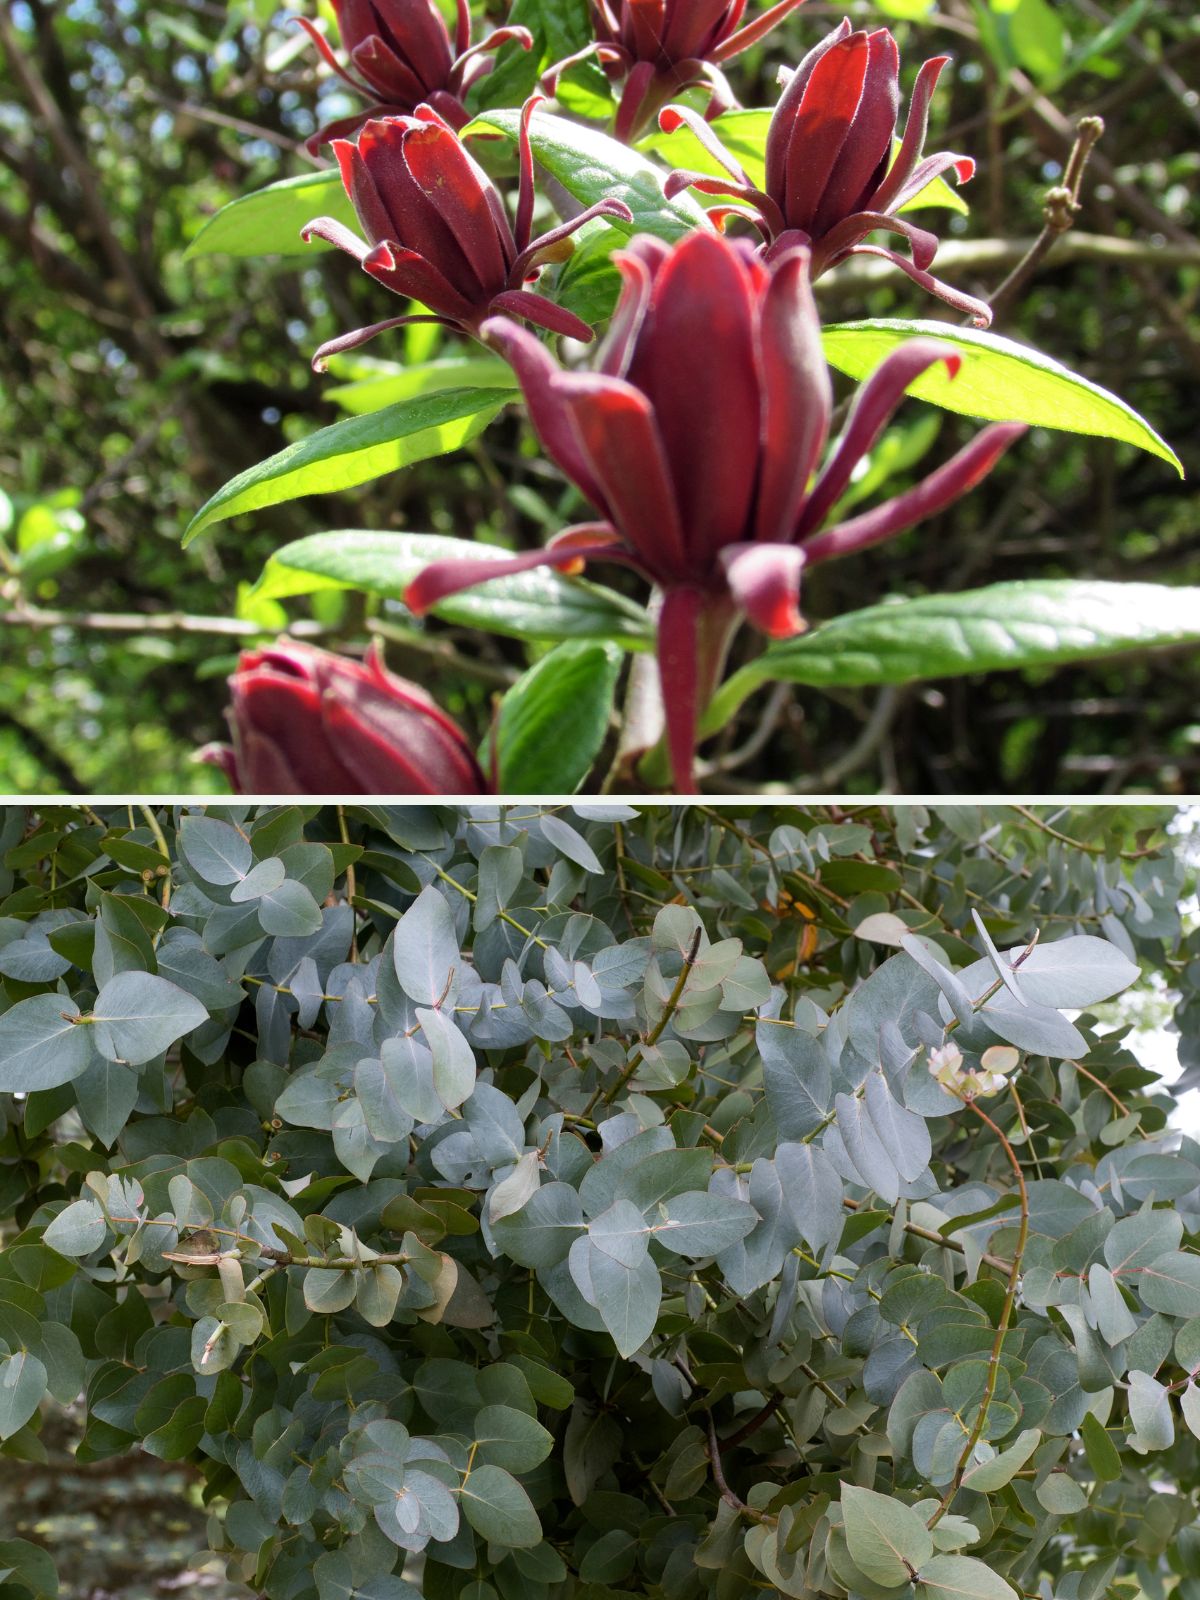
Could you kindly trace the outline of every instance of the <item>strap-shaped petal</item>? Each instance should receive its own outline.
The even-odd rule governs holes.
[[[393,292],[418,301],[440,316],[469,326],[485,308],[463,297],[434,265],[417,253],[403,248],[393,241],[381,241],[362,261],[364,270]]]
[[[926,60],[919,71],[912,91],[904,132],[896,156],[878,189],[871,199],[872,209],[884,210],[898,203],[897,196],[920,161],[927,132],[929,108],[940,74],[950,58],[945,55]]]
[[[441,600],[496,578],[526,571],[542,566],[550,566],[565,572],[578,571],[580,562],[590,559],[619,559],[627,553],[611,538],[590,544],[570,544],[563,547],[537,550],[501,559],[469,558],[454,558],[430,564],[406,587],[404,602],[415,615],[421,616]]]
[[[961,366],[961,357],[952,347],[933,338],[916,338],[906,341],[888,355],[860,387],[851,406],[843,432],[801,512],[797,526],[797,537],[803,538],[820,525],[849,484],[855,465],[871,448],[896,409],[909,385],[932,365],[942,360],[953,377]]]
[[[552,382],[561,369],[541,342],[511,319],[503,316],[490,318],[480,326],[480,337],[483,342],[498,350],[513,368],[522,388],[530,420],[543,446],[552,459],[599,511],[605,512],[607,508],[602,489],[595,477],[560,398],[552,389]]]
[[[878,544],[948,506],[975,487],[1016,439],[1027,430],[1024,423],[995,423],[986,428],[948,462],[914,486],[884,504],[821,533],[807,543],[804,550],[810,564],[851,554]]]
[[[820,324],[812,294],[806,249],[792,249],[777,263],[761,307],[760,358],[763,380],[762,449],[755,535],[759,541],[790,541],[808,484],[825,445],[832,405],[832,386],[821,343]]]
[[[539,294],[526,290],[509,290],[493,298],[489,310],[494,315],[506,314],[520,317],[553,333],[585,343],[590,342],[594,336],[592,328],[574,313]]]
[[[671,105],[664,108],[659,115],[659,126],[665,132],[671,133],[685,124],[711,157],[744,188],[752,187],[750,179],[741,165],[722,143],[708,121],[693,110],[685,106]]]
[[[720,555],[731,596],[756,628],[773,638],[793,637],[806,627],[799,610],[799,596],[802,571],[806,563],[806,553],[795,545],[780,543],[757,543],[726,547]]]
[[[458,324],[436,315],[428,314],[408,314],[389,319],[342,334],[322,344],[313,355],[311,364],[314,372],[324,372],[330,357],[358,348],[382,333],[400,326],[416,324],[436,324],[456,328]]]
[[[644,393],[622,379],[590,374],[562,374],[553,380],[552,389],[565,406],[595,478],[602,485],[605,505],[614,523],[651,572],[664,582],[688,576],[692,561],[679,514],[676,495],[652,404]]]
[[[850,252],[873,231],[883,230],[898,234],[909,241],[914,264],[921,270],[927,269],[936,256],[938,240],[935,234],[902,218],[886,213],[871,211],[858,211],[846,217],[823,236],[819,236],[814,244],[813,277],[817,277]]]
[[[763,38],[791,11],[801,4],[804,0],[778,0],[775,4],[742,28],[728,36],[710,52],[710,60],[723,62],[746,50]]]
[[[408,132],[404,142],[404,156],[413,177],[456,239],[482,288],[496,292],[504,286],[512,252],[505,247],[487,191],[495,192],[490,180],[453,132],[432,124]]]
[[[831,172],[811,227],[816,236],[827,232],[844,216],[863,207],[888,168],[899,107],[899,50],[889,30],[880,28],[866,35],[865,69],[857,108],[842,153]]]
[[[977,328],[986,329],[991,325],[992,315],[990,306],[983,300],[957,289],[919,267],[906,257],[883,246],[863,243],[855,246],[850,253],[876,255],[891,262],[922,287],[953,308],[968,315]]]
[[[655,277],[651,312],[633,354],[628,377],[650,399],[664,445],[692,571],[707,571],[721,545],[748,537],[762,431],[757,321],[756,264],[748,262],[749,250],[713,233],[696,231],[676,246]]]

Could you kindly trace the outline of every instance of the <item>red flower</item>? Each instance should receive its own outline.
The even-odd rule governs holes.
[[[373,646],[362,664],[303,644],[282,641],[264,650],[243,652],[231,681],[233,746],[208,746],[200,755],[224,769],[236,793],[289,794],[480,794],[491,792],[464,733],[420,688],[388,671]]]
[[[813,278],[853,253],[882,255],[943,301],[969,314],[977,326],[988,327],[992,316],[986,304],[941,282],[928,271],[938,248],[937,236],[894,214],[936,177],[951,169],[961,184],[972,176],[975,164],[969,157],[945,152],[923,156],[930,101],[947,56],[926,61],[918,74],[900,147],[892,159],[899,103],[899,51],[889,30],[855,31],[847,20],[810,52],[790,76],[773,115],[767,139],[765,188],[759,191],[703,120],[682,107],[668,107],[659,118],[667,132],[685,122],[731,176],[723,178],[685,171],[672,172],[664,187],[670,197],[691,186],[706,193],[735,195],[743,204],[715,209],[714,220],[745,215],[764,233],[771,253],[797,243],[809,245]],[[892,231],[909,240],[912,257],[864,240],[878,230]]]
[[[800,0],[779,0],[755,20],[739,28],[747,0],[591,0],[597,42],[553,67],[545,79],[550,93],[561,72],[591,54],[597,56],[611,80],[624,83],[615,124],[616,137],[628,141],[634,139],[672,97],[691,85],[707,82],[713,93],[707,113],[713,117],[736,102],[719,65],[762,39]]]
[[[961,359],[952,347],[933,339],[912,339],[888,356],[860,390],[836,446],[813,482],[831,419],[831,391],[803,246],[780,252],[765,264],[746,242],[698,231],[673,247],[643,235],[617,257],[625,284],[596,373],[564,373],[537,339],[503,318],[484,324],[483,337],[509,356],[523,388],[531,420],[549,454],[605,519],[561,533],[549,548],[499,561],[446,561],[427,567],[409,587],[405,601],[418,614],[452,593],[499,575],[546,563],[571,572],[586,558],[615,559],[637,567],[663,592],[658,647],[670,750],[677,789],[690,789],[697,717],[720,677],[725,644],[740,613],[773,637],[792,635],[804,627],[797,607],[803,567],[870,547],[949,505],[978,482],[1024,427],[1009,422],[991,426],[925,480],[880,506],[819,531],[849,484],[855,463],[871,448],[910,383],[938,360],[956,373]]]
[[[474,335],[488,315],[507,312],[558,334],[590,342],[593,329],[574,314],[524,287],[548,261],[561,260],[571,247],[564,241],[587,221],[601,215],[631,220],[629,208],[617,199],[604,199],[530,242],[533,201],[533,164],[527,124],[540,97],[532,97],[524,106],[520,131],[520,184],[515,234],[497,189],[448,124],[430,106],[420,105],[412,115],[369,121],[356,142],[333,140],[344,184],[368,240],[364,242],[337,220],[323,216],[306,225],[301,237],[319,236],[357,258],[366,272],[398,294],[429,306],[430,315],[402,315],[337,337],[317,350],[312,363],[319,371],[329,355],[357,347],[380,332],[413,321],[435,321]]]
[[[373,116],[411,113],[422,103],[431,104],[453,127],[460,128],[470,119],[462,100],[470,86],[491,69],[484,55],[508,41],[517,41],[528,50],[533,36],[523,27],[502,27],[472,46],[469,0],[457,0],[457,25],[453,44],[436,0],[333,0],[341,41],[358,76],[341,64],[321,31],[308,19],[298,18],[333,71],[372,104],[366,111],[328,125],[307,142],[311,152],[335,136],[349,135]]]

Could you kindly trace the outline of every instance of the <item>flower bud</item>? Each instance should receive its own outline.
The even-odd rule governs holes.
[[[483,794],[490,789],[463,732],[420,687],[389,672],[373,646],[362,663],[286,639],[265,649],[244,652],[231,682],[233,746],[209,746],[200,757],[222,767],[236,792],[254,794]]]

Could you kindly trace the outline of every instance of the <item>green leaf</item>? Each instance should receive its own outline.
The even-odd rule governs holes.
[[[508,1549],[533,1547],[541,1542],[542,1530],[536,1511],[522,1486],[506,1471],[495,1465],[486,1464],[473,1469],[464,1480],[460,1493],[461,1509],[470,1525],[485,1539]]]
[[[882,604],[840,616],[795,639],[773,646],[723,684],[704,719],[704,732],[716,731],[759,683],[772,678],[820,687],[856,687],[1090,660],[1131,650],[1200,642],[1200,589],[1055,579],[997,584],[981,589]]]
[[[581,787],[606,737],[611,716],[613,698],[623,658],[620,648],[609,642],[571,642],[562,644],[541,659],[508,690],[501,703],[497,733],[499,788],[503,794],[574,793]]]
[[[20,1430],[32,1417],[46,1391],[48,1378],[45,1366],[35,1357],[22,1350],[0,1361],[0,1440],[8,1439]]]
[[[448,622],[525,639],[544,640],[597,638],[612,639],[633,650],[650,648],[655,633],[644,609],[614,592],[543,568],[498,578],[480,587],[442,601],[432,608],[432,614]],[[417,573],[433,561],[453,558],[502,560],[512,552],[494,546],[430,534],[346,530],[313,535],[287,545],[271,556],[251,594],[251,600],[271,600],[329,589],[355,588],[398,600]]]
[[[981,1493],[991,1493],[1007,1484],[1032,1456],[1040,1441],[1040,1434],[1036,1428],[1022,1431],[1009,1447],[987,1461],[967,1468],[963,1475],[962,1486]]]
[[[45,1549],[24,1539],[0,1540],[0,1581],[6,1584],[16,1584],[30,1591],[41,1600],[52,1600],[59,1592],[58,1578],[53,1559]]]
[[[81,1014],[74,1002],[59,994],[42,994],[20,1001],[0,1016],[0,1092],[15,1093],[51,1089],[76,1079],[85,1071],[95,1055],[88,1027],[77,1020]]]
[[[1083,1417],[1080,1429],[1088,1463],[1100,1481],[1114,1481],[1120,1477],[1122,1469],[1119,1452],[1104,1426],[1094,1414],[1090,1412]]]
[[[1016,1592],[994,1569],[979,1560],[958,1555],[936,1554],[921,1569],[921,1585],[924,1600],[1018,1600]]]
[[[293,255],[334,248],[317,238],[308,246],[300,239],[301,228],[320,215],[330,216],[359,232],[357,217],[336,169],[308,172],[272,184],[229,202],[205,223],[187,249],[185,259],[214,254],[248,257],[277,254]]]
[[[541,1187],[520,1211],[497,1220],[492,1227],[493,1235],[502,1252],[519,1265],[545,1270],[562,1261],[584,1228],[582,1208],[578,1192],[565,1182],[552,1182]]]
[[[316,431],[230,480],[195,514],[184,535],[185,545],[211,524],[239,514],[311,494],[339,492],[415,462],[456,450],[480,434],[512,397],[509,390],[467,388],[446,390],[414,398],[361,417],[351,417]]]
[[[1132,1370],[1129,1374],[1128,1409],[1134,1431],[1129,1441],[1135,1450],[1142,1454],[1171,1448],[1175,1438],[1174,1422],[1167,1388],[1146,1371]]]
[[[1052,429],[1111,438],[1128,442],[1169,462],[1183,475],[1182,465],[1172,449],[1137,412],[1118,397],[1038,351],[992,332],[951,327],[940,322],[881,319],[831,325],[822,331],[826,359],[837,370],[857,380],[870,374],[890,352],[913,336],[934,337],[955,347],[964,360],[953,380],[940,362],[908,386],[910,394],[953,412],[984,419],[1020,421]]]
[[[344,362],[351,370],[351,380],[324,391],[323,397],[352,415],[362,415],[405,400],[454,388],[504,389],[517,387],[511,368],[499,357],[483,353],[467,358],[440,358],[403,367],[398,363],[334,357],[330,361],[331,370],[338,371],[338,362]]]
[[[623,201],[633,214],[631,224],[616,218],[607,219],[616,230],[631,235],[647,231],[669,241],[680,239],[697,228],[709,228],[704,210],[687,192],[668,201],[663,194],[664,170],[643,155],[598,130],[538,111],[533,118],[529,130],[534,154],[539,164],[585,207],[607,197]],[[518,110],[490,109],[481,113],[465,132],[467,136],[484,128],[497,130],[516,142],[521,114]]]
[[[1044,1509],[1055,1515],[1069,1515],[1082,1511],[1087,1504],[1087,1496],[1080,1484],[1066,1472],[1052,1472],[1036,1490],[1037,1499]]]
[[[173,1042],[208,1020],[207,1010],[198,1000],[167,980],[145,972],[118,973],[98,992],[92,1017],[96,1047],[106,1059],[134,1066],[147,1062],[167,1049]]]
[[[553,1447],[553,1436],[532,1417],[507,1405],[488,1405],[477,1413],[473,1428],[473,1436],[478,1448],[477,1459],[481,1462],[505,1468],[513,1472],[529,1472],[545,1460]]]
[[[909,1582],[933,1554],[933,1540],[921,1517],[908,1505],[876,1492],[843,1483],[841,1493],[848,1551],[855,1565],[869,1578],[886,1587],[894,1587]]]

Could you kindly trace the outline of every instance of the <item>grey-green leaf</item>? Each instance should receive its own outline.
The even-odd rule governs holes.
[[[198,1000],[170,982],[152,974],[132,971],[118,974],[100,989],[93,1012],[93,1029],[96,1046],[105,1058],[134,1066],[147,1062],[167,1049],[175,1041],[207,1020],[207,1010]]]
[[[887,1588],[909,1582],[933,1554],[933,1540],[921,1517],[909,1506],[900,1501],[871,1490],[842,1483],[841,1496],[849,1554],[855,1565],[869,1578]]]
[[[0,1017],[0,1092],[17,1093],[54,1088],[78,1078],[87,1068],[94,1055],[89,1026],[78,1022],[80,1012],[74,1002],[59,994],[43,994],[20,1000]]]
[[[464,1480],[460,1493],[460,1508],[469,1523],[484,1539],[506,1548],[529,1548],[541,1543],[542,1531],[537,1514],[525,1490],[507,1471],[497,1465],[485,1464],[474,1468]]]
[[[956,1555],[939,1553],[930,1558],[921,1569],[921,1600],[1019,1600],[1013,1587],[990,1566],[977,1559]]]
[[[48,1379],[45,1366],[39,1359],[22,1350],[0,1360],[0,1440],[8,1439],[20,1430],[33,1415],[46,1391]]]
[[[52,1220],[44,1234],[44,1242],[64,1256],[81,1257],[89,1254],[103,1243],[108,1228],[102,1210],[96,1201],[84,1198],[71,1203]]]

